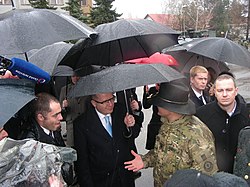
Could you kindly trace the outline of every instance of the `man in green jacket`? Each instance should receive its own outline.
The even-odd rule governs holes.
[[[157,187],[163,186],[164,182],[169,179],[174,172],[181,169],[195,169],[210,175],[214,174],[218,170],[217,166],[215,153],[214,138],[211,132],[204,123],[200,121],[197,117],[193,116],[195,112],[195,105],[188,97],[189,90],[185,83],[185,79],[181,79],[179,80],[161,84],[159,92],[152,100],[153,105],[158,106],[158,114],[163,118],[164,122],[156,138],[156,144],[153,150],[150,150],[146,155],[141,156],[132,151],[131,152],[135,157],[135,159],[124,163],[126,168],[135,172],[143,168],[154,167],[153,175],[154,177],[154,186]]]

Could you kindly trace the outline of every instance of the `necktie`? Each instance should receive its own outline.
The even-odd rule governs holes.
[[[203,100],[203,96],[202,95],[198,98],[202,101],[203,105],[205,105],[204,101]]]
[[[110,136],[112,137],[112,126],[110,122],[109,116],[105,116],[106,129]]]
[[[49,133],[49,137],[50,135],[53,139],[53,132],[51,130]]]

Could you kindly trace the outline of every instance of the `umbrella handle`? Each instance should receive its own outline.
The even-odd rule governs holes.
[[[132,135],[132,128],[131,127],[127,127],[127,133],[124,132],[123,135],[125,138],[130,138]],[[129,113],[129,108],[127,99],[126,90],[124,90],[123,89],[125,102],[127,113]]]

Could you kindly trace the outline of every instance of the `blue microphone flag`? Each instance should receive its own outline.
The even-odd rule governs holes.
[[[13,58],[11,59],[12,63],[6,68],[11,71],[13,75],[16,75],[21,78],[29,79],[36,82],[37,83],[45,83],[49,82],[51,77],[50,76],[48,73],[37,66],[31,63],[21,59],[17,58]]]

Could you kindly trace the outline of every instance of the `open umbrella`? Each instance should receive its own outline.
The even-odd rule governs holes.
[[[40,49],[33,49],[27,52],[27,54],[29,57],[29,62],[33,64],[34,64],[48,73],[52,76],[69,76],[73,75],[73,70],[71,67],[67,66],[58,66],[59,62],[63,59],[65,55],[73,45],[73,44],[68,43],[64,42],[58,42],[53,44],[45,46]],[[10,55],[4,55],[6,59],[7,58],[10,59],[14,57],[16,57],[25,60],[25,58],[24,54],[14,54]]]
[[[119,64],[119,65],[108,67],[100,71],[81,78],[77,83],[71,90],[69,94],[70,97],[77,97],[99,93],[114,92],[122,91],[123,90],[145,85],[164,82],[167,82],[181,78],[184,78],[184,76],[172,68],[168,66],[161,64]]]
[[[172,52],[179,51],[183,50],[194,54],[212,59],[216,61],[218,62],[216,63],[222,62],[222,63],[226,62],[239,65],[241,66],[250,67],[250,53],[247,49],[240,45],[226,38],[216,37],[208,37],[206,38],[202,38],[196,39],[178,46],[168,49],[168,50],[164,52],[170,54],[175,57],[177,56],[172,53]]]
[[[0,100],[1,105],[0,110],[0,127],[1,127],[17,112],[25,105],[30,101],[35,98],[34,89],[34,83],[28,80],[24,79],[0,79],[0,91],[1,95]]]
[[[97,33],[92,29],[85,24],[81,22],[73,17],[63,13],[59,11],[44,9],[15,9],[4,13],[0,15],[0,39],[1,43],[0,48],[0,54],[2,55],[9,54],[24,53],[32,49],[38,49],[42,47],[56,42],[72,40],[81,39],[79,38],[95,37]]]
[[[143,57],[148,57],[154,53],[160,51],[164,48],[178,43],[178,36],[179,34],[175,31],[168,27],[149,20],[129,20],[123,19],[113,22],[100,25],[95,28],[95,31],[99,33],[96,39],[90,44],[84,40],[80,43],[76,44],[77,46],[73,48],[72,52],[70,51],[65,57],[60,64],[64,65],[68,65],[74,68],[77,68],[86,65],[104,65],[109,66],[114,65],[117,63],[121,63],[127,60]],[[70,58],[76,54],[73,62]],[[80,50],[75,50],[78,48]]]
[[[49,45],[37,50],[31,50],[30,52],[29,61],[47,72],[51,75],[55,74],[55,70],[59,63],[70,49],[73,45],[74,44],[71,44],[63,42],[59,42],[57,43],[56,43]],[[65,76],[67,76],[66,74],[72,73],[72,69],[70,70],[69,68],[64,68],[60,67],[60,68],[56,70],[57,75],[59,72],[59,70],[63,70],[61,72],[61,77],[63,72],[65,73]],[[71,72],[65,72],[67,69]]]
[[[214,69],[216,71],[217,75],[221,72],[224,71],[228,71],[229,69],[226,63],[224,62],[220,62],[203,56],[188,52],[185,50],[179,51],[165,51],[166,54],[170,54],[172,56],[179,62],[179,65],[175,67],[181,72],[188,73],[193,66],[198,65],[200,65],[206,67],[206,68],[210,67]]]
[[[67,66],[60,65],[62,66],[57,66],[54,71],[52,75],[53,76],[72,76],[74,73],[73,69],[71,67]]]
[[[192,67],[196,65],[200,65],[208,68],[209,67],[213,68],[216,72],[218,74],[223,71],[228,71],[229,69],[226,62],[213,59],[209,57],[202,55],[189,51],[190,47],[198,41],[201,39],[193,39],[192,41],[181,44],[179,44],[172,46],[166,48],[162,50],[162,53],[168,54],[172,56],[179,62],[179,66],[175,67],[180,71],[185,73],[189,73],[189,71]]]
[[[170,55],[162,53],[157,52],[155,53],[149,57],[139,58],[126,61],[126,63],[130,63],[143,64],[160,63],[171,66],[178,66],[178,63],[175,58],[174,58]]]

